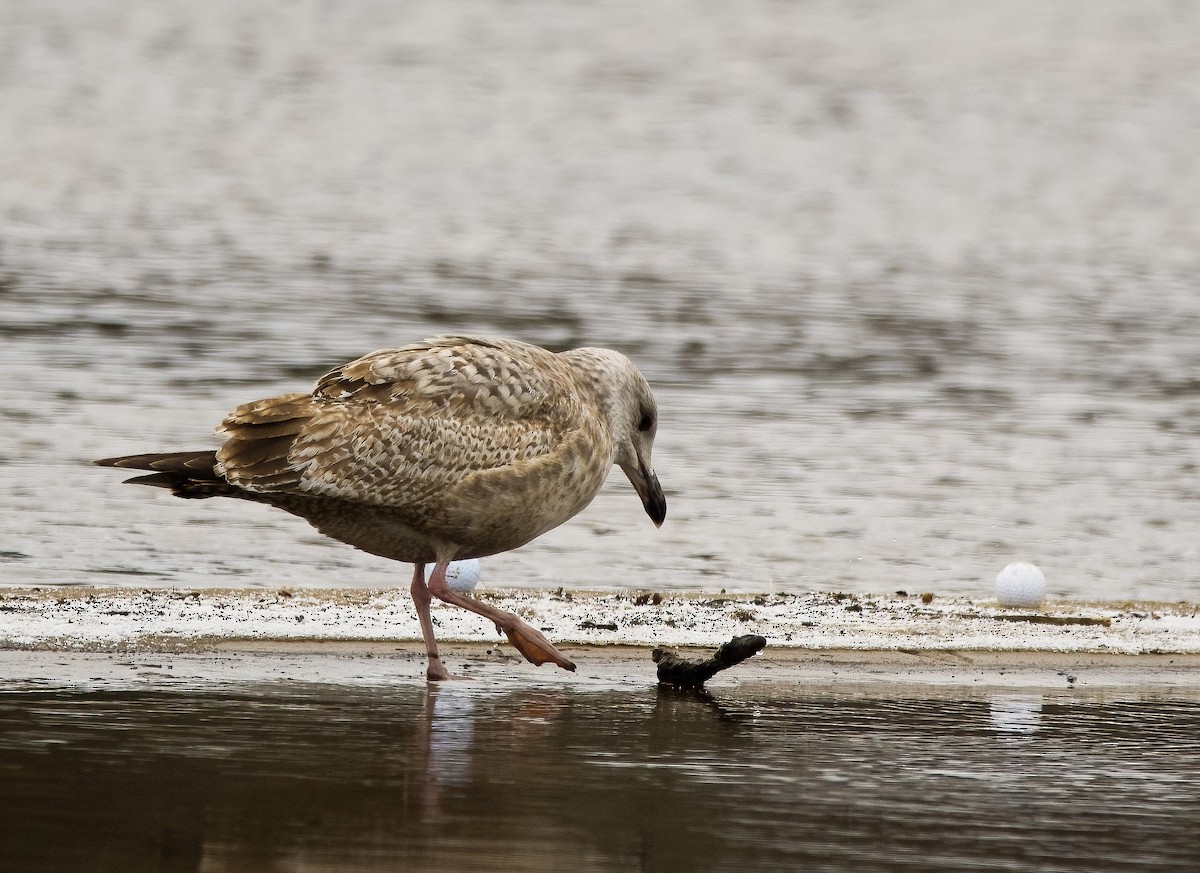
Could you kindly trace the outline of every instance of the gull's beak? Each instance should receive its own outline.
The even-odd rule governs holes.
[[[626,469],[626,473],[640,498],[647,513],[657,527],[661,527],[666,517],[666,502],[664,494],[656,474],[645,466],[644,462],[640,462],[636,471],[632,474]]]

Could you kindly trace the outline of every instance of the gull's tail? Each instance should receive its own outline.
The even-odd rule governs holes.
[[[203,498],[215,496],[241,496],[240,490],[230,484],[216,472],[216,452],[210,450],[166,453],[154,453],[99,459],[92,463],[101,466],[151,471],[149,475],[137,476],[124,481],[128,483],[167,488],[176,496],[187,498]]]

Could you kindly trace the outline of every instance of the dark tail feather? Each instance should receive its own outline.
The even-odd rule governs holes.
[[[216,452],[210,451],[175,452],[171,453],[154,453],[117,457],[95,460],[94,464],[101,466],[165,472],[196,474],[203,476],[215,477]]]
[[[150,475],[137,476],[124,481],[128,483],[167,488],[176,496],[187,498],[202,498],[214,496],[236,496],[239,490],[222,479],[215,471],[216,451],[192,451],[190,452],[155,453],[99,459],[92,463],[101,466],[152,471]]]

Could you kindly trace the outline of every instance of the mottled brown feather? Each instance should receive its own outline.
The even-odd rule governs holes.
[[[639,405],[654,404],[644,380],[628,360],[612,351],[587,349],[558,354],[525,343],[465,337],[441,337],[399,348],[376,351],[328,372],[310,394],[290,393],[238,406],[217,429],[226,439],[209,464],[208,475],[234,486],[230,491],[205,490],[186,477],[175,491],[182,496],[228,493],[270,503],[302,517],[327,534],[370,552],[405,561],[475,557],[515,548],[576,514],[594,498],[616,457],[614,410],[636,424]]]

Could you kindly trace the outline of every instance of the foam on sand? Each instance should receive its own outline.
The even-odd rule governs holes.
[[[1137,654],[1148,653],[1200,653],[1200,613],[1194,604],[1050,602],[1039,611],[1002,609],[994,601],[936,597],[926,604],[920,596],[813,594],[651,596],[648,592],[588,592],[493,590],[479,595],[494,605],[514,612],[568,645],[716,646],[741,633],[765,635],[771,647],[892,651],[999,651]],[[0,647],[68,650],[167,649],[225,640],[410,641],[422,639],[416,613],[406,589],[201,590],[67,588],[0,589]],[[501,640],[490,623],[461,609],[433,607],[439,637],[447,641],[496,643]]]

